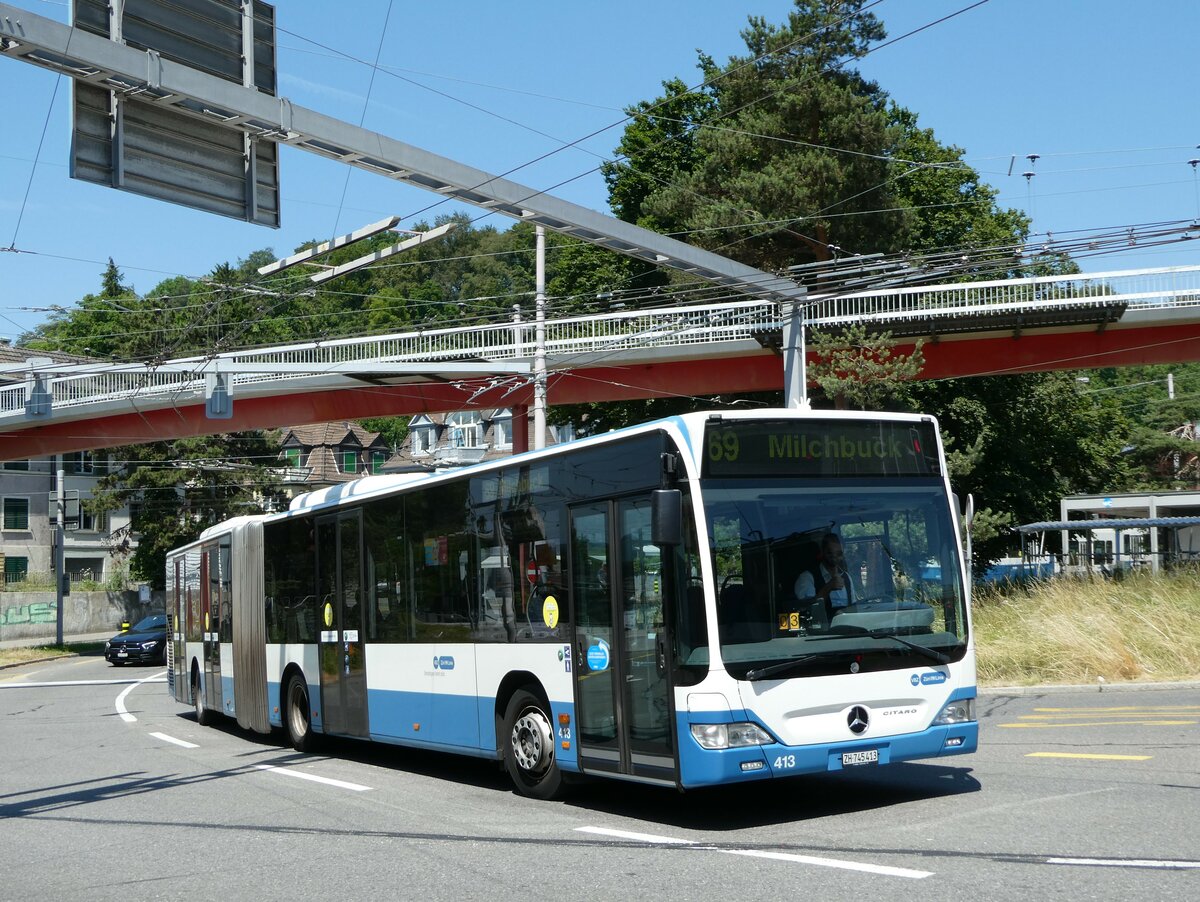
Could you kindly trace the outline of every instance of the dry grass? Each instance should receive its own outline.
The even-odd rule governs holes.
[[[1156,577],[1137,575],[1118,581],[1053,580],[1005,595],[990,590],[976,593],[974,618],[979,683],[985,685],[1031,685],[1045,683],[1096,683],[1101,676],[1108,681],[1170,681],[1200,678],[1200,572],[1191,571]]]
[[[24,647],[0,649],[0,666],[21,664],[53,657],[63,656],[72,653],[69,648],[53,647]]]

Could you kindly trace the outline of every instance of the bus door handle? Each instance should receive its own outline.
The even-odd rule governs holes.
[[[666,650],[665,639],[661,630],[655,642],[655,663],[658,676],[665,677],[667,669],[666,662],[667,657]]]

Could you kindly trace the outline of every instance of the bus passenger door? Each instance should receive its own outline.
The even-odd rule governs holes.
[[[204,706],[210,711],[223,712],[219,630],[222,587],[219,568],[219,556],[216,544],[205,548],[203,555],[204,562],[203,569],[202,607],[204,686]]]
[[[318,519],[316,526],[317,534],[316,563],[321,622],[319,647],[322,708],[325,732],[354,736],[368,736],[364,643],[362,559],[361,548],[361,511],[354,510]]]
[[[676,775],[669,679],[665,659],[665,644],[658,548],[650,544],[650,499],[643,498],[586,505],[572,509],[572,589],[576,635],[576,731],[581,764],[586,771],[624,773],[674,785]]]

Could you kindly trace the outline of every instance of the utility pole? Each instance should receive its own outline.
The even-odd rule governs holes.
[[[536,451],[545,447],[546,416],[545,303],[545,228],[539,224],[536,228],[535,345],[533,366],[534,384],[534,433],[533,447]]]
[[[64,581],[65,559],[64,543],[65,539],[65,502],[64,473],[61,456],[57,456],[56,485],[56,521],[53,552],[56,592],[56,646],[62,646],[64,641]]]
[[[783,319],[782,338],[782,349],[784,368],[785,407],[789,409],[810,410],[807,393],[806,350],[803,305],[795,300],[781,303],[780,308]]]

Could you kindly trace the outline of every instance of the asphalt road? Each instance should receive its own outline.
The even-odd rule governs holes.
[[[906,899],[996,899],[1196,900],[1200,890],[1200,687],[1162,687],[985,695],[981,700],[981,751],[974,756],[685,794],[614,782],[590,783],[566,803],[539,803],[516,796],[494,763],[339,741],[317,755],[296,755],[280,739],[243,733],[232,723],[200,728],[190,710],[167,697],[161,669],[111,668],[95,657],[0,670],[0,899],[435,899],[854,899],[899,895]]]

